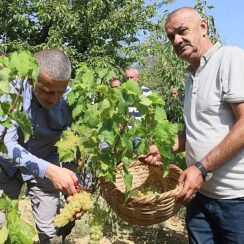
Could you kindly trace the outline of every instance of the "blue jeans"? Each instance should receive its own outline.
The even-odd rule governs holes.
[[[186,219],[186,226],[188,234],[189,243],[192,244],[244,244],[244,197],[240,198],[232,199],[225,199],[223,200],[210,198],[203,195],[198,192],[196,196],[187,206]]]

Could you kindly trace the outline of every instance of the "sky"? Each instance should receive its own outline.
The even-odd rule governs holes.
[[[244,22],[244,1],[242,0],[229,1],[219,0],[206,0],[208,5],[214,6],[214,9],[208,10],[208,14],[213,16],[215,21],[215,25],[220,36],[221,42],[226,45],[232,45],[237,46],[244,49],[244,30],[243,26]],[[171,11],[177,8],[185,6],[189,6],[194,7],[196,0],[175,0],[175,3],[167,5],[166,9]]]

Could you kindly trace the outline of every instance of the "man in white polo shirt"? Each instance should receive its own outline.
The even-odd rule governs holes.
[[[206,22],[193,8],[185,7],[176,10],[168,15],[165,26],[166,33],[178,57],[189,63],[189,75],[186,81],[184,107],[185,131],[178,136],[173,149],[176,152],[186,150],[186,160],[188,167],[179,178],[179,182],[184,184],[183,189],[178,196],[178,202],[187,203],[186,224],[189,239],[189,243],[206,243],[211,244],[234,243],[244,244],[244,238],[244,112],[244,52],[241,48],[223,46],[219,43],[213,44],[208,36],[208,27]]]

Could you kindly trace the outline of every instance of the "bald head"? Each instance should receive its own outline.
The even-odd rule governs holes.
[[[138,81],[139,79],[139,74],[137,69],[133,68],[130,68],[126,70],[125,73],[125,79],[127,80],[131,79],[130,80]]]

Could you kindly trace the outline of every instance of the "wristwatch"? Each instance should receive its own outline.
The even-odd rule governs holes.
[[[202,164],[200,161],[197,161],[194,165],[201,173],[204,181],[209,181],[212,177],[213,173],[208,171],[207,170]]]

